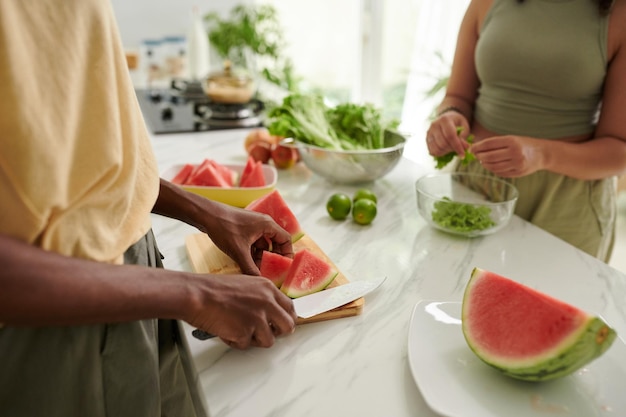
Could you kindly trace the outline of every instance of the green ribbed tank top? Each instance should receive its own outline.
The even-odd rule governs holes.
[[[515,0],[494,0],[482,26],[475,53],[476,69],[481,84],[475,107],[475,118],[484,127],[496,133],[525,135],[542,138],[556,138],[593,133],[607,67],[607,52],[608,18],[599,14],[596,3],[590,0],[527,0],[521,4]]]

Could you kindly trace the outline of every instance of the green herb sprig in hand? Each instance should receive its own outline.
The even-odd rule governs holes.
[[[454,152],[450,152],[446,154],[441,156],[435,156],[434,159],[436,163],[435,169],[442,169],[452,161],[457,154]],[[465,165],[472,161],[476,159],[474,154],[466,150],[463,159],[461,159],[461,164]],[[470,144],[472,144],[474,140],[474,135],[470,134],[465,140]],[[462,127],[457,127],[456,130],[458,136],[461,133],[463,129]]]
[[[491,210],[489,207],[481,206],[476,206],[471,204],[454,202],[447,197],[443,197],[442,201],[435,202],[432,214],[432,220],[443,228],[458,232],[465,233],[483,230],[495,226],[495,222],[490,218]]]

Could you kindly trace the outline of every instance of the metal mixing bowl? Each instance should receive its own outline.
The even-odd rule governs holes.
[[[348,151],[344,150],[332,150],[309,145],[289,138],[280,143],[296,147],[300,154],[302,162],[312,171],[322,177],[332,182],[342,184],[355,184],[375,181],[390,172],[397,164],[402,156],[406,140],[404,136],[396,132],[385,131],[385,148],[373,150]]]

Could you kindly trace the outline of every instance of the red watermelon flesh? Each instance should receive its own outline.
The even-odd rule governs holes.
[[[171,182],[175,184],[181,185],[185,184],[192,171],[195,169],[194,165],[190,164],[185,164],[179,171],[172,179]]]
[[[520,379],[535,381],[551,379],[569,374],[602,354],[611,344],[616,334],[600,318],[590,315],[576,307],[495,273],[475,268],[465,290],[462,309],[462,329],[468,345],[482,360],[510,376]]]
[[[338,272],[333,266],[306,248],[295,253],[292,264],[284,281],[280,288],[281,291],[291,298],[296,298],[317,292],[326,288],[337,276]]]
[[[262,187],[266,185],[265,177],[263,170],[263,164],[259,161],[251,160],[251,168],[247,170],[244,167],[239,184],[240,187]]]
[[[189,175],[184,185],[207,186],[226,188],[232,188],[236,174],[229,168],[210,159],[205,159],[202,163],[198,164]]]
[[[268,278],[279,288],[284,281],[292,264],[293,259],[274,252],[264,251],[261,258],[260,271],[261,276]]]
[[[214,160],[208,160],[208,163],[212,165],[215,169],[222,177],[229,187],[232,187],[234,184],[236,176],[235,172],[226,166],[219,163]]]
[[[248,177],[251,173],[254,168],[256,161],[250,156],[249,156],[243,169],[240,178],[240,185],[244,178]]]
[[[266,214],[273,218],[275,222],[292,235],[292,242],[295,242],[301,238],[304,234],[297,219],[284,200],[277,189],[276,189],[271,192],[250,203],[246,208],[250,210]]]
[[[188,176],[186,184],[189,185],[194,185],[190,183],[192,182],[191,181],[204,166],[208,164],[208,159],[205,159],[204,161],[199,164],[195,165],[192,171]]]
[[[225,188],[231,188],[231,186],[218,171],[212,164],[205,164],[197,170],[189,180],[189,185],[205,186],[209,186]]]

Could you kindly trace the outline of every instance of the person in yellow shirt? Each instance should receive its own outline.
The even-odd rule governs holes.
[[[291,236],[267,216],[217,203],[187,192],[159,178],[150,141],[127,70],[125,56],[110,3],[98,0],[2,0],[0,8],[0,246],[0,414],[13,417],[131,416],[202,416],[206,414],[193,374],[189,353],[181,342],[177,319],[216,335],[233,348],[270,347],[278,337],[294,332],[296,318],[292,301],[260,274],[255,260],[271,241],[272,250],[292,257]],[[243,273],[227,278],[164,269],[150,226],[151,212],[179,219],[207,233],[215,243],[239,264]]]
[[[477,160],[456,166],[456,171],[477,173],[502,178],[516,186],[519,192],[515,214],[595,257],[605,261],[610,259],[614,241],[616,214],[616,177],[626,173],[626,125],[623,117],[626,100],[626,0],[471,0],[461,25],[451,73],[445,96],[438,108],[439,115],[430,125],[426,136],[429,153],[437,158],[452,152],[462,156],[467,148]],[[465,140],[471,134],[475,137],[471,146]]]

